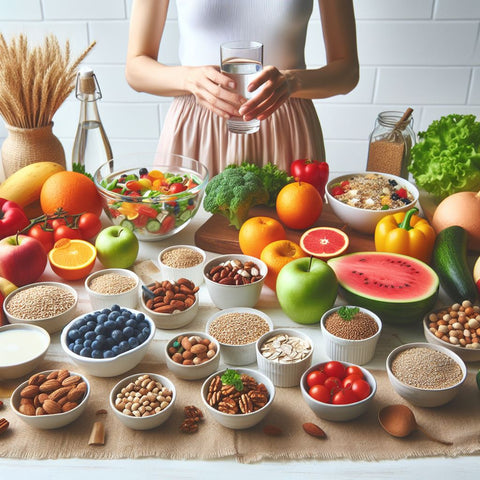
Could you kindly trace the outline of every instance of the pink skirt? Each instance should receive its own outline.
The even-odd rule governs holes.
[[[308,158],[316,160],[325,160],[323,137],[319,121],[312,100],[291,98],[266,120],[261,121],[259,132],[251,134],[234,134],[227,130],[226,120],[197,103],[193,94],[175,98],[168,112],[158,146],[158,151],[163,157],[172,154],[180,154],[200,161],[207,167],[211,178],[220,172],[228,165],[234,163],[239,164],[245,161],[259,165],[263,165],[270,162],[287,171],[294,160],[301,158]]]

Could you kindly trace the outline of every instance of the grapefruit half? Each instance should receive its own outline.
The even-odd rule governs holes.
[[[305,231],[300,240],[300,245],[303,251],[309,255],[322,259],[327,259],[332,258],[341,254],[349,247],[349,237],[341,230],[331,227],[316,227]]]

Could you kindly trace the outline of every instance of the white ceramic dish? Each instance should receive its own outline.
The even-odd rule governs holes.
[[[60,343],[63,350],[72,361],[83,369],[87,373],[94,376],[103,377],[112,377],[122,374],[135,367],[142,360],[146,353],[148,348],[154,337],[155,333],[155,325],[153,321],[149,316],[145,315],[145,320],[149,323],[150,331],[148,338],[140,345],[132,349],[111,358],[92,358],[79,355],[70,350],[67,343],[67,336],[68,332],[74,325],[76,321],[84,317],[86,315],[80,315],[63,328],[60,338]],[[143,313],[133,309],[128,309],[136,314]]]
[[[50,343],[50,336],[46,330],[35,325],[21,324],[11,324],[0,327],[0,380],[19,378],[31,372],[38,367],[44,358],[48,350]]]
[[[140,279],[132,270],[112,268],[110,269],[104,269],[90,274],[85,281],[85,288],[89,296],[91,305],[93,310],[101,310],[104,308],[108,308],[115,304],[127,308],[137,308],[138,302]],[[109,274],[115,274],[130,278],[136,281],[134,288],[124,292],[116,294],[108,294],[100,293],[90,288],[91,282],[96,278]]]
[[[188,245],[173,245],[175,246],[168,247],[161,251],[158,256],[158,262],[160,267],[161,277],[164,280],[175,281],[181,278],[185,278],[192,281],[196,286],[200,286],[204,282],[203,272],[206,256],[206,252],[196,246]],[[199,263],[190,267],[180,268],[173,267],[166,264],[162,261],[162,258],[165,253],[179,248],[184,249],[188,249],[198,253],[202,256],[202,261]]]
[[[230,414],[224,413],[211,406],[207,401],[208,388],[212,379],[217,375],[222,376],[225,370],[217,372],[208,377],[203,384],[201,390],[201,394],[203,402],[209,414],[219,423],[225,427],[232,429],[247,429],[259,423],[264,419],[271,409],[275,395],[275,387],[269,378],[262,374],[253,370],[241,368],[237,369],[237,373],[250,375],[259,383],[263,383],[269,394],[269,400],[265,406],[253,412],[244,414]]]
[[[86,392],[82,400],[78,406],[69,411],[56,414],[41,415],[35,416],[31,416],[20,413],[17,408],[20,404],[20,392],[28,385],[28,380],[20,384],[14,391],[10,399],[10,405],[15,414],[25,423],[32,427],[45,430],[60,428],[70,424],[79,418],[86,408],[90,395],[90,385],[87,379],[84,375],[70,371],[71,376],[77,375],[80,376],[87,386]],[[40,372],[45,375],[51,374],[52,370]]]
[[[218,370],[220,359],[220,345],[216,339],[207,333],[201,332],[187,332],[176,335],[166,344],[164,353],[167,367],[176,377],[186,380],[196,380],[204,378],[210,375],[214,372]],[[175,362],[170,356],[168,351],[179,336],[185,336],[189,337],[194,336],[198,336],[204,338],[208,338],[216,347],[216,354],[209,360],[198,365],[185,365]]]
[[[222,358],[225,363],[231,365],[248,365],[254,363],[256,360],[256,343],[258,339],[247,344],[237,345],[228,344],[219,341]],[[273,324],[269,316],[262,311],[251,308],[234,307],[218,311],[209,318],[206,325],[206,333],[210,335],[210,325],[219,317],[226,314],[235,313],[244,313],[257,315],[263,318],[267,322],[270,332],[273,328]]]
[[[367,234],[373,234],[378,221],[385,216],[388,215],[409,210],[418,203],[419,195],[418,189],[410,182],[400,177],[390,174],[378,172],[353,172],[336,177],[327,182],[326,193],[327,200],[336,216],[341,220],[357,231]],[[415,199],[409,204],[395,209],[383,210],[368,210],[351,206],[344,203],[334,197],[331,193],[332,185],[337,184],[349,179],[353,176],[367,174],[376,173],[390,179],[394,180],[402,187],[406,188],[412,195]]]
[[[258,302],[268,269],[267,265],[258,258],[245,255],[235,254],[216,256],[205,265],[203,273],[208,292],[212,301],[218,308],[223,309],[238,307],[254,307]],[[238,260],[244,264],[249,261],[253,262],[259,267],[261,279],[253,283],[241,285],[225,285],[211,280],[205,275],[214,267],[230,260]]]
[[[168,388],[172,393],[172,399],[167,407],[155,414],[144,417],[129,416],[119,411],[115,406],[116,395],[119,393],[122,388],[133,382],[140,376],[146,373],[137,373],[120,380],[112,389],[109,398],[109,404],[114,414],[122,424],[134,430],[149,430],[158,427],[170,418],[174,410],[174,406],[177,399],[176,390],[174,384],[166,377],[152,373],[147,373],[151,379],[161,383],[163,386]]]
[[[375,354],[375,349],[381,334],[382,327],[382,323],[379,317],[371,311],[362,307],[358,307],[360,311],[368,315],[374,319],[378,327],[378,331],[372,336],[366,339],[358,340],[350,340],[336,336],[329,332],[325,327],[325,321],[331,314],[339,310],[342,307],[335,307],[325,312],[320,321],[323,343],[327,356],[332,360],[346,362],[357,365],[363,365],[372,360]]]
[[[58,282],[37,282],[19,288],[10,293],[5,299],[3,307],[5,313],[8,320],[11,324],[24,324],[35,325],[43,328],[50,334],[59,331],[74,317],[78,299],[78,295],[75,289],[66,284]],[[20,292],[36,286],[51,286],[61,288],[67,291],[73,295],[75,300],[72,306],[64,312],[55,316],[46,318],[38,318],[26,320],[14,316],[8,312],[8,303],[14,296]]]
[[[401,345],[392,351],[387,358],[386,363],[387,374],[391,384],[395,391],[403,398],[413,405],[420,407],[435,407],[443,405],[451,401],[459,393],[460,389],[466,378],[467,372],[466,366],[462,359],[451,350],[440,345],[419,342]],[[452,358],[459,366],[462,372],[462,380],[455,385],[451,387],[440,389],[423,389],[408,385],[397,379],[391,370],[392,362],[399,353],[410,348],[429,348],[445,354]]]
[[[310,337],[300,331],[291,329],[274,329],[260,337],[256,343],[256,353],[257,363],[259,370],[271,379],[275,386],[280,387],[291,387],[298,386],[303,372],[311,365],[313,356],[314,346]],[[296,337],[308,343],[310,347],[309,353],[303,359],[293,362],[286,363],[266,358],[261,352],[262,345],[273,336],[282,334],[288,335],[290,337]]]

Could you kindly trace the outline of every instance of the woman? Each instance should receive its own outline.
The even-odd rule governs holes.
[[[291,162],[298,158],[325,159],[322,133],[312,99],[349,93],[358,83],[358,65],[355,23],[352,0],[319,0],[327,64],[317,69],[305,69],[304,50],[308,22],[313,8],[313,0],[177,0],[178,22],[180,33],[180,66],[167,66],[156,61],[165,25],[169,0],[135,0],[132,10],[126,68],[126,80],[135,90],[161,96],[175,97],[167,116],[159,142],[159,151],[164,154],[173,153],[182,154],[199,160],[207,166],[212,177],[230,163],[252,162],[260,165],[271,161],[287,171]],[[262,86],[248,102],[232,91],[231,79],[219,70],[219,44],[233,40],[255,40],[264,44],[264,68],[248,89],[253,91]],[[229,117],[241,115],[246,121],[255,118],[261,120],[258,133],[241,135],[228,132],[226,122]]]

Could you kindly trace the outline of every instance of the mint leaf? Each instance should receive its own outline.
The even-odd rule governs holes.
[[[243,383],[241,379],[241,375],[235,370],[231,369],[227,369],[221,377],[222,383],[228,385],[230,385],[234,386],[237,391],[242,391],[244,387]]]
[[[355,315],[360,311],[358,307],[352,307],[342,306],[338,311],[338,313],[342,319],[348,321],[352,320]]]

